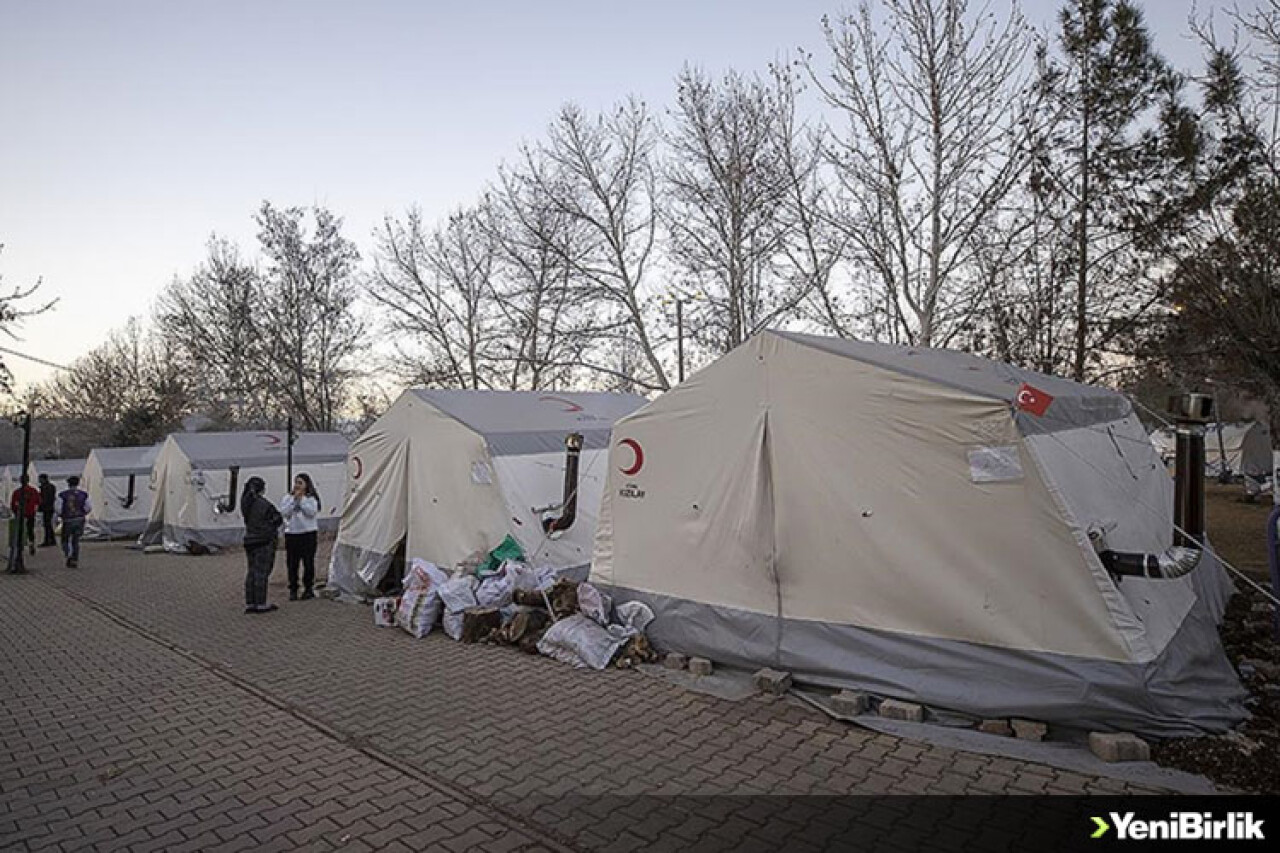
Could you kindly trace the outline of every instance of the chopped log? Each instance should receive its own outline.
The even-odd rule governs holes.
[[[515,590],[513,594],[513,602],[519,605],[542,608],[546,608],[549,601],[557,619],[561,619],[578,612],[577,589],[578,583],[562,578],[554,583],[546,592],[523,589]]]
[[[546,632],[546,627],[536,630],[527,632],[520,640],[517,647],[523,652],[530,654],[538,654],[537,644]]]
[[[516,589],[513,593],[513,603],[528,607],[546,608],[546,602],[541,591],[537,590],[523,589]]]
[[[578,583],[562,578],[555,582],[548,592],[553,611],[558,620],[574,614],[579,610],[577,593]]]
[[[496,608],[473,607],[464,611],[461,641],[465,643],[474,643],[484,641],[494,632],[501,628],[501,612]]]
[[[652,662],[657,660],[659,656],[644,634],[640,634],[633,637],[620,647],[614,658],[614,665],[620,669],[626,669],[633,668],[640,663]]]
[[[509,622],[493,634],[492,641],[505,645],[518,645],[523,638],[528,633],[541,631],[551,619],[545,610],[521,610],[515,614]]]

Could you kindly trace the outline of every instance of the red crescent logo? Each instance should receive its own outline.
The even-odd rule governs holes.
[[[618,446],[625,446],[631,449],[633,453],[633,462],[630,467],[620,466],[619,469],[625,475],[632,476],[638,473],[644,465],[644,454],[640,445],[633,439],[628,438],[620,441]]]
[[[352,462],[354,466],[354,472],[352,475],[352,480],[357,480],[362,476],[363,470],[363,463],[359,456],[352,456]]]
[[[568,413],[583,412],[583,407],[569,400],[554,396],[540,396],[539,401],[555,402],[563,404],[565,408],[561,410]]]
[[[268,446],[275,446],[280,444],[282,440],[280,436],[268,433],[262,433],[261,436],[265,438]]]

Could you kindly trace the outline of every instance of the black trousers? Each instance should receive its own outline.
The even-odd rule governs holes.
[[[247,571],[245,581],[245,607],[260,608],[267,604],[267,594],[268,580],[273,568],[275,552],[275,541],[261,545],[245,546],[247,562]]]
[[[57,544],[54,529],[54,511],[51,509],[41,509],[41,517],[44,533],[43,545],[53,545]]]
[[[297,592],[299,585],[299,567],[302,567],[302,584],[305,590],[313,589],[315,578],[315,558],[317,550],[318,536],[316,530],[305,533],[285,535],[288,584],[291,592]]]

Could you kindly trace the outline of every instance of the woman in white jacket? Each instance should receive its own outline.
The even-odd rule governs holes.
[[[295,477],[292,492],[282,498],[278,507],[285,521],[285,535],[289,593],[289,600],[296,601],[299,597],[299,566],[302,566],[302,586],[301,600],[314,599],[315,561],[317,546],[318,516],[321,509],[321,500],[309,475],[301,472]]]

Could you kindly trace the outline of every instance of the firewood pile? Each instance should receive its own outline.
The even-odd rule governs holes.
[[[558,577],[549,569],[535,570],[520,562],[508,560],[482,577],[459,567],[451,576],[425,561],[415,560],[406,578],[405,594],[398,599],[386,598],[375,601],[375,625],[397,625],[420,639],[439,623],[450,638],[467,643],[486,643],[513,647],[530,654],[542,654],[578,667],[627,669],[659,657],[643,631],[655,615],[645,603],[626,602],[615,607],[609,594],[591,584]]]

